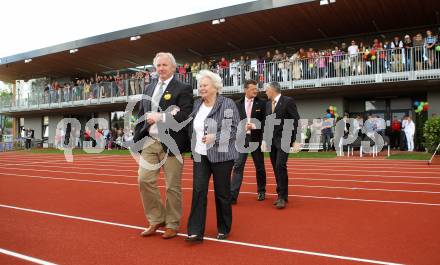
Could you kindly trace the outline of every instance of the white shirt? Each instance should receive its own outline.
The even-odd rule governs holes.
[[[202,139],[205,134],[205,121],[208,115],[211,111],[213,107],[209,107],[205,106],[206,105],[202,103],[197,113],[193,122],[193,127],[196,134],[196,140],[195,151],[200,154],[203,155],[207,155],[207,146],[202,141]]]
[[[402,129],[404,130],[408,123],[408,120],[404,119],[402,122]]]
[[[415,125],[413,121],[411,120],[412,121],[407,121],[407,123],[404,129],[404,131],[407,135],[408,134],[414,135],[415,131]]]
[[[352,45],[348,47],[348,51],[349,55],[353,56],[356,55],[358,55],[356,54],[360,51],[359,50],[357,45]]]
[[[159,138],[158,135],[158,131],[157,124],[155,123],[150,126],[149,131],[150,136],[157,139]],[[155,88],[151,98],[150,100],[154,98],[159,92],[159,88],[161,84],[161,82],[163,81],[159,80]],[[170,77],[170,78],[164,81],[163,88],[162,88],[164,93],[165,92],[168,85],[171,80],[172,80],[173,76]],[[163,115],[163,119],[165,119],[165,115]],[[153,108],[153,103],[152,106]],[[153,110],[152,112],[154,112]],[[159,105],[159,102],[158,103]]]

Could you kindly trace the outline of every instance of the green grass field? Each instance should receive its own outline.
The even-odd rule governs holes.
[[[316,159],[321,158],[325,159],[332,158],[336,158],[336,152],[310,152],[302,151],[302,152],[290,154],[288,158],[311,158]],[[415,152],[413,153],[403,153],[393,154],[387,159],[402,160],[428,160],[431,158],[431,154],[423,152]],[[62,154],[65,152],[62,150],[48,148],[50,149],[33,149],[29,151],[17,151],[24,154]],[[131,153],[127,150],[117,150],[105,150],[98,154],[107,155],[128,155]],[[74,149],[72,154],[88,154],[82,149]],[[264,157],[269,157],[269,153],[264,153]],[[184,156],[190,156],[190,153],[185,153]]]

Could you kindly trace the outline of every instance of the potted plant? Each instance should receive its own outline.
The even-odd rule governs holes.
[[[424,144],[427,149],[427,151],[433,154],[436,150],[440,142],[440,117],[432,117],[425,122],[423,132],[424,140]],[[437,150],[437,154],[433,157],[432,164],[440,164],[440,156],[439,154],[440,150]]]

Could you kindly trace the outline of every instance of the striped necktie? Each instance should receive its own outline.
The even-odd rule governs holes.
[[[158,90],[154,95],[152,99],[152,110],[154,110],[158,111],[159,107],[160,100],[163,93],[165,82],[161,81]]]

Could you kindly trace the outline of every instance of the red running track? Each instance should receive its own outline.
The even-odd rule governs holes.
[[[287,208],[281,211],[273,208],[272,202],[276,195],[269,195],[265,202],[255,201],[255,176],[251,160],[246,169],[246,176],[238,204],[233,209],[233,228],[229,242],[206,240],[202,245],[190,246],[183,241],[184,236],[165,241],[159,236],[144,239],[137,235],[146,226],[136,184],[136,165],[131,156],[77,155],[73,163],[68,163],[59,155],[41,155],[9,153],[0,155],[0,248],[57,264],[386,264],[390,263],[409,264],[440,264],[440,166],[427,166],[424,162],[412,161],[317,159],[289,159],[290,199]],[[185,159],[184,190],[184,212],[181,231],[184,235],[191,199],[192,162]],[[208,208],[207,236],[212,237],[216,234],[215,223],[215,208],[211,191]],[[0,264],[28,264],[21,259],[0,253]],[[268,193],[273,194],[275,189],[273,172],[266,160],[268,175]]]

